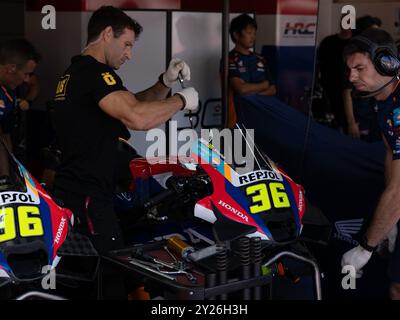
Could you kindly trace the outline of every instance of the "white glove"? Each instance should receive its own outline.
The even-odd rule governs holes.
[[[181,95],[180,96],[184,101],[184,110],[192,111],[196,111],[198,108],[199,104],[199,100],[198,93],[194,88],[191,87],[185,88],[175,94]]]
[[[362,275],[362,271],[361,270],[367,263],[371,257],[372,256],[372,252],[366,250],[360,245],[346,252],[343,256],[341,262],[342,267],[348,265],[352,265],[355,269],[358,277]]]
[[[163,80],[164,84],[168,87],[172,87],[174,84],[178,79],[179,72],[182,72],[181,73],[183,80],[190,80],[190,67],[183,60],[179,59],[172,59],[169,64],[169,66],[166,72],[164,72],[163,76]]]

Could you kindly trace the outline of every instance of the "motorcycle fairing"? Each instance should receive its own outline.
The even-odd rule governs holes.
[[[47,265],[55,267],[59,260],[57,252],[65,240],[67,236],[69,228],[69,223],[73,224],[73,216],[70,210],[58,206],[41,186],[29,173],[17,159],[11,154],[7,150],[0,140],[0,152],[6,152],[9,160],[9,167],[10,175],[15,175],[18,179],[18,184],[12,184],[0,192],[0,278],[4,278],[8,277],[14,280],[23,280],[17,277],[10,264],[11,255],[14,256],[28,254],[37,250],[43,250],[46,255]]]
[[[303,191],[302,187],[293,182],[284,172],[278,169],[275,165],[259,168],[249,173],[260,177],[264,175],[266,177],[258,179],[257,184],[265,183],[266,185],[271,181],[278,181],[283,185],[289,204],[286,208],[276,208],[272,207],[268,210],[253,215],[250,211],[251,203],[250,199],[244,191],[243,185],[249,186],[256,185],[251,183],[240,184],[242,175],[235,171],[230,165],[226,163],[223,156],[209,143],[203,140],[199,140],[192,148],[192,156],[203,168],[211,178],[214,188],[214,193],[210,196],[198,202],[195,209],[195,215],[213,223],[218,222],[217,216],[219,212],[230,220],[240,224],[253,227],[257,230],[250,235],[253,236],[259,236],[264,240],[275,240],[269,229],[267,224],[271,218],[279,221],[279,214],[285,212],[288,217],[288,209],[291,216],[295,222],[295,233],[291,232],[291,237],[297,237],[302,229],[301,220],[305,210]],[[279,241],[284,241],[281,235]],[[270,180],[268,176],[272,177]]]

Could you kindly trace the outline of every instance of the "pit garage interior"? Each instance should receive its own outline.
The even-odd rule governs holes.
[[[2,189],[0,180],[0,290],[2,299],[84,299],[81,292],[96,292],[91,299],[102,299],[100,273],[108,267],[127,278],[129,292],[123,295],[126,299],[239,300],[331,300],[390,299],[389,262],[393,253],[374,253],[359,278],[340,264],[343,254],[362,243],[385,187],[385,146],[379,133],[371,139],[378,111],[369,105],[346,114],[343,86],[330,77],[329,59],[344,66],[339,72],[345,84],[349,75],[338,47],[346,45],[368,22],[389,33],[397,46],[400,38],[400,0],[278,0],[258,1],[220,0],[216,1],[172,0],[22,0],[0,1],[0,42],[23,38],[35,46],[41,57],[34,72],[40,88],[27,109],[15,107],[10,137],[13,146],[0,146],[0,161],[9,162],[25,186],[18,190],[15,183]],[[198,93],[198,109],[180,112],[151,130],[129,130],[130,137],[119,146],[117,187],[113,195],[113,202],[126,242],[126,247],[104,255],[97,254],[89,236],[77,239],[89,242],[87,252],[73,257],[71,246],[58,246],[53,241],[67,241],[75,228],[68,222],[68,233],[55,211],[64,204],[53,195],[52,185],[62,158],[52,117],[55,108],[54,97],[61,77],[71,62],[71,57],[81,54],[87,47],[87,27],[92,14],[102,6],[114,6],[142,25],[143,31],[132,48],[132,57],[115,71],[126,89],[134,94],[153,86],[175,57],[190,65],[191,80],[173,83],[168,98],[192,86]],[[235,45],[229,34],[230,21],[246,13],[257,25],[255,42],[248,52],[262,60],[276,91],[272,96],[255,93],[234,95],[231,77]],[[29,231],[37,228],[28,225],[28,235],[24,237],[20,206],[36,207],[43,230],[39,237],[29,236]],[[190,148],[184,160],[169,163],[188,143],[193,135],[200,137],[212,130],[226,134],[217,147],[208,137],[196,148]],[[45,290],[41,285],[42,274],[37,263],[28,263],[30,258],[61,272],[59,290]],[[250,147],[253,151],[236,162],[228,157],[227,144],[244,152]],[[39,259],[30,251],[29,242],[44,248]],[[337,42],[323,52],[324,41],[334,34]],[[355,24],[346,32],[339,30],[342,21]],[[330,99],[328,86],[338,88],[335,100]],[[21,281],[31,267],[36,275]],[[239,74],[249,71],[238,61]],[[0,71],[1,90],[11,91],[2,80]],[[193,155],[206,163],[193,165]],[[78,267],[82,257],[91,260]],[[155,142],[163,145],[154,153]],[[372,127],[361,127],[364,120]],[[4,103],[0,94],[0,112]],[[358,125],[355,132],[349,123]],[[36,214],[28,211],[28,219]],[[357,90],[348,86],[348,92]]]

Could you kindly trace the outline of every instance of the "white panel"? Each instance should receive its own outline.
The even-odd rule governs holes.
[[[336,33],[338,29],[338,25],[341,14],[341,8],[345,5],[353,5],[355,8],[357,17],[368,15],[376,16],[382,20],[382,28],[387,31],[396,39],[400,39],[400,34],[395,26],[395,22],[399,20],[398,13],[400,9],[400,1],[394,2],[383,2],[379,1],[363,3],[356,3],[353,1],[349,1],[345,3],[334,3],[332,6],[332,10],[331,14],[332,18],[331,23],[331,34]]]
[[[222,45],[221,46],[222,33],[221,21],[222,15],[219,13],[176,12],[173,12],[172,21],[172,56],[183,59],[191,66],[191,81],[185,85],[192,86],[199,92],[199,96],[204,108],[204,104],[207,100],[221,97],[220,74],[220,64]],[[189,126],[189,121],[181,113],[176,115],[173,119],[178,121],[179,127]],[[216,124],[220,123],[220,106],[210,112],[216,118],[210,119],[210,124]],[[180,87],[176,85],[173,92],[179,91]]]
[[[139,92],[155,84],[158,80],[159,75],[165,71],[166,63],[166,14],[162,12],[125,12],[131,17],[140,23],[143,27],[143,31],[133,49],[133,59],[121,67],[118,73],[124,81],[126,87],[133,92]],[[134,131],[129,142],[134,145],[139,154],[145,156],[147,146],[152,143],[146,142],[146,132]],[[159,127],[164,130],[165,126],[163,125]]]
[[[317,43],[319,44],[322,40],[324,38],[327,36],[331,35],[333,33],[331,29],[332,21],[332,0],[319,0],[318,7],[318,14],[317,37]],[[340,25],[336,22],[335,21],[337,29]],[[336,28],[335,31],[336,33]]]
[[[256,49],[255,47],[256,52],[261,53],[262,47],[266,45],[273,46],[277,45],[276,44],[277,15],[257,15],[256,18],[257,24],[258,26],[256,42]]]

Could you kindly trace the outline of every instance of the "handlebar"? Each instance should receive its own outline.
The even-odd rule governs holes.
[[[152,197],[147,201],[143,204],[144,208],[148,209],[159,204],[163,201],[172,196],[176,195],[176,194],[175,190],[169,189],[167,189],[163,191]]]

